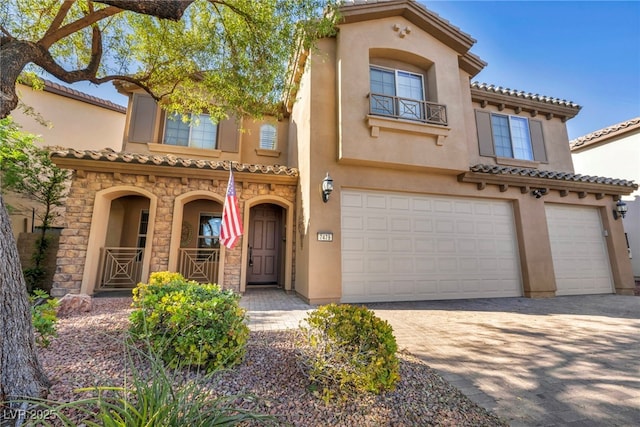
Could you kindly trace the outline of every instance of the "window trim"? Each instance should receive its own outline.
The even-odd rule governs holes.
[[[169,121],[174,121],[171,116],[178,116],[177,114],[164,113],[164,122],[162,140],[162,145],[167,146],[175,147],[183,149],[191,149],[213,151],[219,151],[219,139],[220,131],[219,127],[220,123],[213,124],[215,127],[215,137],[212,148],[205,148],[192,145],[193,141],[192,137],[194,117],[200,122],[206,120],[210,121],[210,115],[205,113],[199,114],[187,113],[190,118],[190,122],[188,124],[189,134],[187,142],[187,145],[182,145],[175,143],[167,143],[167,128]],[[184,124],[179,116],[174,120],[180,124]]]
[[[481,108],[474,108],[478,146],[478,154],[483,157],[492,157],[497,164],[511,164],[520,167],[525,167],[536,168],[541,164],[548,164],[549,160],[547,146],[547,140],[545,137],[545,128],[542,121],[521,115],[511,115],[528,121],[530,142],[533,154],[533,160],[522,160],[514,158],[500,157],[496,154],[491,116],[492,114],[505,115],[509,115],[507,113]]]
[[[278,135],[278,131],[277,126],[269,123],[265,123],[260,126],[259,147],[260,150],[268,150],[273,151],[277,150]],[[268,129],[273,129],[272,141],[272,145],[267,146],[262,143],[267,139],[263,132]]]
[[[529,120],[525,117],[514,115],[495,113],[490,113],[491,122],[491,126],[494,148],[497,157],[525,161],[534,161],[534,154]],[[498,155],[498,147],[496,144],[496,130],[494,126],[493,118],[502,118],[507,120],[507,126],[509,142],[509,148],[511,152],[511,156]],[[525,142],[529,145],[526,147],[518,147],[517,136],[514,136],[515,126],[516,121],[526,124],[526,141],[519,141],[521,142]],[[516,152],[524,150],[528,151],[529,157],[518,157]]]
[[[371,69],[377,69],[381,71],[394,72],[394,88],[395,92],[393,96],[397,97],[398,89],[398,72],[404,73],[415,76],[420,77],[422,95],[422,99],[410,98],[405,99],[413,99],[417,101],[427,101],[426,97],[425,82],[425,76],[422,74],[397,68],[393,68],[381,66],[373,64],[369,64],[369,68],[370,72],[369,77],[370,78],[369,87],[371,92]]]

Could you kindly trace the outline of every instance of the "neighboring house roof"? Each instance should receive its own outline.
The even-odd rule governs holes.
[[[172,155],[153,155],[140,153],[118,152],[111,150],[84,150],[66,149],[51,152],[51,158],[74,160],[86,160],[100,162],[108,162],[112,164],[129,164],[138,166],[142,165],[184,168],[202,170],[206,170],[229,171],[230,163],[235,171],[271,175],[276,175],[294,177],[298,177],[298,169],[290,167],[278,165],[269,165],[247,164],[225,160],[215,160],[193,159],[183,158]]]
[[[498,86],[492,85],[486,83],[472,82],[471,87],[472,100],[480,103],[483,107],[488,104],[495,105],[500,109],[507,108],[513,109],[517,112],[523,111],[528,111],[533,118],[539,114],[550,118],[554,116],[561,118],[563,122],[576,116],[582,107],[573,102],[561,99]]]
[[[59,84],[42,78],[44,85],[43,91],[73,99],[93,105],[121,113],[126,115],[126,107],[114,103],[85,93]],[[25,85],[30,86],[30,84],[26,82],[20,82]]]
[[[630,132],[640,131],[640,117],[638,117],[598,130],[570,141],[570,147],[572,151],[579,151],[588,147],[606,142]]]

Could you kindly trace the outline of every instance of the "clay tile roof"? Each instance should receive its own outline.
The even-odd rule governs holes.
[[[528,176],[538,178],[543,178],[561,181],[583,182],[612,185],[632,188],[637,189],[638,185],[631,180],[619,179],[595,176],[584,175],[566,172],[547,171],[528,168],[524,168],[503,166],[478,164],[471,167],[471,172],[484,173],[498,175],[515,175]]]
[[[580,109],[581,107],[577,104],[571,101],[531,93],[519,90],[501,87],[475,81],[471,83],[471,88],[514,97],[528,100],[537,101],[549,104],[560,106]]]
[[[599,130],[598,130],[570,141],[570,146],[572,150],[585,147],[594,144],[598,143],[617,135],[636,129],[640,130],[640,117],[637,117]]]
[[[151,163],[158,166],[168,166],[209,170],[229,170],[229,166],[230,162],[225,160],[208,160],[183,158],[172,155],[156,155],[139,153],[117,152],[108,149],[104,150],[85,150],[66,149],[53,151],[50,155],[55,158],[80,159],[109,162],[139,164],[144,164]],[[294,177],[298,177],[298,169],[279,165],[269,165],[247,164],[237,162],[233,162],[233,168],[239,172],[245,172],[278,175],[284,175]]]
[[[50,81],[46,79],[42,79],[44,83],[44,91],[52,93],[87,103],[93,105],[114,111],[124,114],[126,114],[126,107],[119,105],[107,100],[93,96],[69,87]],[[22,84],[30,85],[26,82]]]

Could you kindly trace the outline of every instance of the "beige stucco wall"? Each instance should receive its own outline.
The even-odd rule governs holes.
[[[17,123],[21,125],[23,130],[38,135],[42,137],[41,145],[58,146],[83,150],[100,150],[108,148],[118,151],[122,148],[123,134],[126,115],[122,113],[43,90],[35,90],[28,86],[19,84],[17,88],[21,101],[33,108],[45,120],[50,123],[52,127],[46,127],[40,124],[37,120],[18,109],[14,110],[11,115]]]
[[[464,92],[461,88],[459,77],[458,55],[431,35],[419,30],[414,30],[403,38],[394,29],[394,25],[404,27],[413,25],[401,16],[340,26],[336,42],[337,99],[339,127],[339,157],[342,162],[378,165],[386,167],[408,167],[463,170],[467,168],[468,160],[466,127],[459,124],[465,123]],[[381,57],[393,62],[401,69],[423,69],[429,100],[446,105],[449,126],[421,124],[407,120],[388,119],[381,117],[367,117],[369,109],[369,66],[371,62],[382,63]],[[327,97],[331,97],[331,92],[327,91]]]

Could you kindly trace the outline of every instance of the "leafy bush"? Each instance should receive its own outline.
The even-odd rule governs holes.
[[[320,307],[309,314],[301,328],[303,340],[300,347],[298,360],[315,388],[319,390],[323,399],[329,400],[335,396],[349,397],[361,392],[379,393],[385,390],[392,390],[399,379],[399,363],[396,355],[397,345],[391,326],[365,307],[331,304]]]
[[[251,395],[212,397],[207,384],[213,374],[196,376],[192,379],[184,379],[184,373],[166,368],[161,357],[148,345],[137,346],[127,343],[127,369],[131,374],[131,380],[125,382],[124,386],[102,386],[76,389],[77,393],[94,393],[88,397],[65,403],[59,403],[36,399],[27,401],[34,407],[40,408],[42,413],[47,413],[47,420],[40,420],[39,426],[61,425],[70,427],[80,425],[91,427],[111,426],[116,427],[179,427],[186,426],[195,427],[253,425],[257,423],[265,425],[277,425],[275,416],[261,414],[237,407],[239,402],[246,402],[254,399]]]
[[[237,304],[241,296],[230,290],[222,290],[217,284],[202,284],[192,281],[188,281],[178,273],[161,272],[152,274],[148,284],[139,284],[133,292],[133,304],[136,309],[131,315],[131,331],[133,336],[139,339],[149,340],[154,350],[163,356],[163,359],[173,367],[185,365],[203,367],[209,370],[232,366],[242,361],[245,353],[245,347],[250,331],[244,321],[246,311]]]
[[[58,320],[56,310],[58,304],[58,300],[49,296],[46,292],[36,289],[29,297],[31,305],[32,322],[34,327],[36,344],[45,348],[49,346],[51,337],[57,336],[55,325]]]

